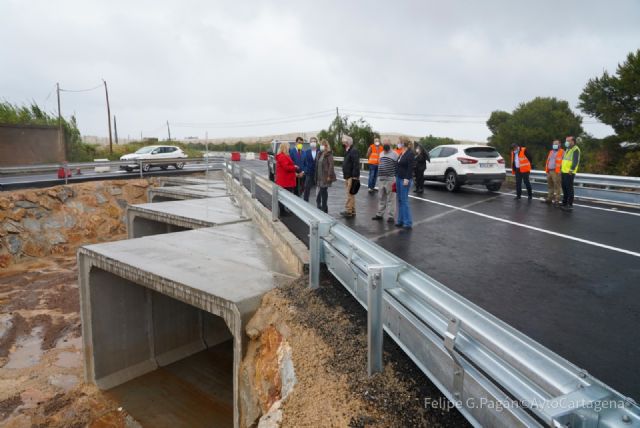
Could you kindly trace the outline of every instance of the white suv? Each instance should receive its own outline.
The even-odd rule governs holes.
[[[150,170],[152,167],[157,166],[164,170],[166,170],[170,164],[177,169],[182,169],[184,166],[184,161],[178,160],[189,157],[178,147],[174,146],[147,146],[140,149],[134,153],[125,155],[120,158],[121,161],[134,161],[130,164],[126,165],[122,165],[119,167],[129,172],[140,167],[137,161],[144,160],[154,160],[170,159],[171,161],[164,163],[160,162],[148,163],[143,163],[142,169],[146,172]]]
[[[458,190],[461,185],[484,184],[489,191],[498,191],[505,179],[505,162],[502,156],[492,147],[484,145],[462,145],[443,145],[432,149],[429,153],[431,159],[425,172],[425,180],[444,182],[448,191],[453,192]]]

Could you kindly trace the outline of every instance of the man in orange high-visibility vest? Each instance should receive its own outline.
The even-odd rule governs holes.
[[[516,181],[516,194],[515,199],[521,199],[522,187],[522,182],[524,181],[527,191],[529,201],[532,199],[532,190],[529,178],[530,172],[532,168],[529,154],[526,148],[515,143],[512,144],[511,159],[512,172],[514,173]]]
[[[564,151],[560,146],[560,140],[553,140],[552,147],[548,154],[545,165],[545,171],[547,175],[548,191],[547,197],[545,198],[544,202],[548,204],[552,203],[556,206],[559,205],[561,196],[561,167]]]
[[[379,159],[380,153],[384,150],[380,144],[380,138],[374,138],[374,143],[370,145],[367,152],[368,164],[369,171],[368,188],[369,193],[374,192],[377,179],[378,171]]]

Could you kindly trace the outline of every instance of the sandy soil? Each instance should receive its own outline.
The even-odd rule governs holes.
[[[114,427],[135,426],[135,422],[94,387],[82,383],[83,375],[81,352],[81,338],[76,263],[75,255],[52,257],[33,262],[14,265],[0,272],[0,425],[8,427]]]

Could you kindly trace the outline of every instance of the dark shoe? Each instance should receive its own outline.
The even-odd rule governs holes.
[[[374,191],[374,189],[370,188],[368,190],[369,193],[373,193]]]
[[[573,207],[569,205],[564,205],[560,207],[563,211],[567,211],[568,212],[573,211]]]
[[[355,214],[344,211],[342,212],[340,212],[340,214],[342,217],[349,218],[353,217]]]
[[[382,220],[383,218],[383,217],[379,215],[376,215],[372,217],[372,220]]]
[[[395,219],[393,217],[389,217],[387,220],[387,223],[391,223],[395,222]]]
[[[528,195],[528,200],[532,200],[532,195]]]
[[[395,226],[396,227],[401,228],[399,227],[403,227],[403,225],[399,223],[396,223]]]
[[[405,225],[404,227],[403,225],[403,229],[407,230],[411,230],[412,228],[413,227],[409,225]]]
[[[417,193],[422,194],[424,193],[424,189],[420,189]]]
[[[515,196],[514,199],[519,200],[521,199],[521,196]]]

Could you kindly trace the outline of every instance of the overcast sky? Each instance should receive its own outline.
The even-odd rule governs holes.
[[[531,1],[307,1],[121,0],[98,1],[92,0],[0,0],[0,98],[17,104],[34,100],[53,113],[56,108],[54,85],[73,90],[95,87],[103,78],[108,82],[112,113],[116,115],[120,137],[156,136],[166,138],[166,121],[171,122],[173,136],[226,137],[318,130],[328,125],[338,106],[343,109],[416,115],[391,118],[389,114],[365,113],[365,117],[378,131],[424,135],[429,134],[482,141],[490,134],[484,123],[492,110],[508,110],[537,96],[553,96],[567,100],[576,111],[577,98],[588,79],[615,69],[629,52],[640,48],[640,0],[582,1],[543,0]],[[76,114],[82,134],[107,136],[107,118],[103,89],[86,92],[62,92],[62,110],[65,117]],[[586,124],[585,129],[598,137],[610,134],[606,126]]]

